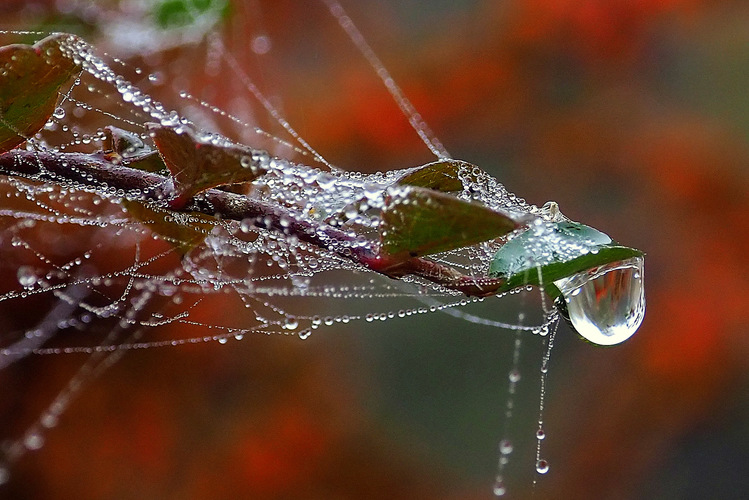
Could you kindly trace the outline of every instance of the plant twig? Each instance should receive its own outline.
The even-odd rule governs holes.
[[[499,278],[466,276],[453,268],[434,261],[417,257],[400,259],[378,254],[371,244],[360,244],[351,234],[321,222],[296,217],[285,207],[217,189],[210,189],[191,199],[180,211],[197,212],[229,220],[251,220],[255,226],[296,237],[301,241],[315,245],[371,270],[395,279],[408,275],[415,275],[448,289],[479,297],[495,294],[505,281]],[[139,201],[166,202],[174,195],[172,179],[161,175],[127,167],[125,162],[119,164],[102,154],[66,153],[22,150],[18,149],[0,155],[0,174],[108,192],[113,190],[127,198]]]

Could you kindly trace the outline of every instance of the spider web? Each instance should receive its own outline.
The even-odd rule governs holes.
[[[181,215],[156,207],[151,217],[165,216],[201,242],[195,245],[151,229],[147,221],[133,215],[131,201],[140,193],[2,176],[0,180],[0,230],[3,277],[0,290],[2,314],[11,317],[19,303],[36,305],[37,317],[14,317],[14,329],[1,333],[0,369],[32,356],[85,355],[77,371],[19,436],[7,436],[2,449],[0,484],[9,478],[11,467],[28,452],[43,447],[46,436],[79,393],[129,351],[210,343],[231,344],[255,335],[293,336],[303,339],[335,325],[391,321],[418,315],[448,314],[466,321],[516,332],[505,417],[512,417],[521,339],[528,332],[549,338],[543,372],[547,369],[556,316],[535,290],[522,290],[509,295],[526,296],[503,317],[486,317],[480,303],[498,300],[470,298],[411,275],[396,281],[377,275],[331,251],[300,241],[292,235],[264,229],[256,222]],[[297,133],[281,112],[275,95],[266,96],[250,75],[249,63],[231,28],[222,28],[212,15],[186,3],[193,21],[184,34],[148,32],[136,15],[112,35],[112,49],[125,49],[134,32],[141,35],[141,43],[127,61],[109,55],[76,37],[63,47],[84,69],[61,95],[60,104],[45,128],[25,143],[28,151],[93,153],[104,148],[107,126],[115,126],[142,140],[141,151],[155,147],[145,128],[147,123],[194,128],[220,140],[246,144],[267,154],[268,172],[250,185],[236,188],[243,194],[287,207],[296,215],[351,232],[351,246],[373,244],[385,191],[410,169],[367,174],[337,168]],[[384,83],[420,137],[437,158],[448,154],[420,117],[338,3],[328,0],[324,4]],[[551,217],[550,213],[524,202],[483,171],[464,166],[462,199],[475,200],[491,208]],[[200,77],[193,82],[181,77],[189,66],[203,67],[202,77],[227,72],[235,76],[226,85],[243,97],[240,105],[215,104],[202,96]],[[436,255],[436,260],[470,274],[485,275],[497,243],[485,243]],[[264,55],[273,41],[258,24],[248,37],[256,57]],[[494,493],[504,495],[503,472],[513,448],[505,438],[500,444],[499,473]],[[163,62],[164,46],[179,53],[169,64],[147,64],[147,60]],[[226,310],[242,311],[227,318],[211,313],[218,300]],[[177,326],[182,335],[164,337],[161,332],[166,325]],[[6,32],[7,44],[30,35],[22,32]],[[540,301],[533,309],[521,304]],[[503,301],[519,300],[505,295]]]

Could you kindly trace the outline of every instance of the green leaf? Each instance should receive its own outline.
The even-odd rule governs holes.
[[[41,129],[50,118],[56,106],[60,89],[79,69],[72,59],[66,56],[61,49],[61,44],[70,39],[72,35],[54,34],[32,45],[16,44],[0,47],[0,153],[6,152],[22,143]]]
[[[472,178],[473,176],[472,172],[475,166],[469,163],[459,160],[448,159],[444,160],[439,160],[425,165],[405,175],[398,180],[398,184],[427,188],[439,191],[446,192],[462,191],[464,187],[463,183],[460,178],[460,174]]]
[[[245,146],[234,144],[219,136],[207,134],[202,136],[185,126],[170,127],[147,122],[146,127],[154,141],[161,157],[172,175],[177,198],[172,203],[173,208],[180,208],[196,194],[217,186],[245,182],[250,182],[266,171],[269,158],[266,153],[260,153]]]
[[[494,256],[489,271],[489,276],[506,278],[506,282],[499,291],[505,291],[524,285],[543,285],[551,296],[558,296],[559,292],[553,284],[554,281],[609,263],[644,255],[639,250],[619,245],[607,235],[591,227],[571,221],[554,223],[539,222],[501,247]]]
[[[386,199],[386,206],[382,211],[380,229],[381,251],[396,258],[405,258],[437,253],[467,246],[493,239],[508,233],[518,227],[519,222],[508,214],[497,212],[477,203],[464,201],[453,196],[426,188],[406,186],[393,188]]]
[[[165,29],[175,29],[184,28],[196,24],[203,16],[210,15],[216,18],[224,17],[227,13],[229,8],[229,2],[222,0],[162,0],[155,3],[153,13],[154,19],[159,27]]]

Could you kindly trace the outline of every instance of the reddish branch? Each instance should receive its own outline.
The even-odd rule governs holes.
[[[254,221],[255,226],[297,237],[301,241],[315,245],[381,274],[397,279],[407,275],[415,275],[449,289],[461,292],[468,296],[487,296],[496,293],[504,281],[498,278],[467,276],[448,266],[423,258],[394,259],[386,255],[378,255],[371,245],[361,245],[348,233],[323,223],[296,217],[285,207],[217,189],[209,189],[191,200],[180,211],[201,213],[225,219]],[[175,195],[171,179],[161,175],[131,168],[113,162],[102,154],[64,153],[14,150],[0,155],[0,174],[97,190],[104,192],[114,190],[128,198],[143,201],[166,201]]]

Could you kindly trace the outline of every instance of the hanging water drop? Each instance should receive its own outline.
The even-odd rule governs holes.
[[[507,455],[513,452],[513,446],[512,442],[507,439],[503,439],[499,444],[499,451],[501,455]]]
[[[311,329],[304,329],[298,333],[298,337],[303,340],[306,340],[312,334]]]
[[[25,288],[30,288],[34,286],[37,282],[38,278],[33,268],[29,266],[24,266],[19,267],[17,271],[17,277],[19,284]]]
[[[645,301],[643,280],[644,274],[644,260],[641,256],[603,265],[554,282],[564,298],[564,302],[558,299],[558,305],[573,328],[584,338],[597,345],[614,345],[625,341],[634,334],[642,322],[645,311]]]
[[[58,417],[55,413],[49,412],[44,414],[40,420],[40,423],[46,428],[51,428],[56,426],[58,422]]]
[[[251,47],[254,52],[259,55],[263,55],[269,52],[271,48],[271,41],[269,37],[265,35],[258,35],[252,40]]]
[[[53,116],[58,119],[62,119],[65,118],[66,114],[65,110],[61,107],[57,107],[53,112]]]
[[[536,471],[540,474],[546,474],[549,470],[549,465],[547,461],[542,459],[541,459],[537,461],[536,466]]]
[[[37,450],[43,447],[44,443],[44,438],[38,433],[34,432],[27,435],[24,439],[24,445],[27,449],[32,450]]]
[[[498,476],[496,479],[492,490],[494,495],[500,497],[498,496],[503,496],[505,495],[507,490],[502,477]]]

